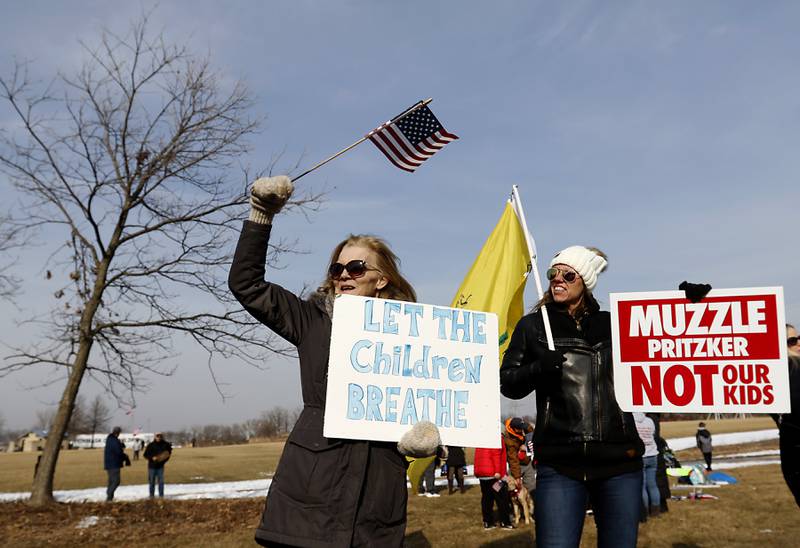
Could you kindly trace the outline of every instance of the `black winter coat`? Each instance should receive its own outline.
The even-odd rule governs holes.
[[[538,464],[552,465],[559,473],[581,480],[603,478],[641,469],[641,458],[644,448],[636,430],[632,415],[621,411],[614,396],[610,322],[609,312],[601,312],[593,299],[578,323],[560,307],[547,305],[555,346],[566,357],[560,377],[544,376],[541,371],[540,356],[548,349],[541,312],[537,311],[522,318],[515,328],[501,367],[500,375],[501,391],[507,398],[520,399],[536,390],[537,419],[534,435],[534,456]]]
[[[167,461],[160,461],[156,462],[151,459],[157,455],[166,452],[172,453],[172,445],[167,441],[162,439],[160,442],[155,440],[149,443],[145,449],[143,457],[148,460],[148,468],[157,469],[163,468],[166,462]]]
[[[124,446],[117,436],[109,434],[106,439],[104,451],[104,469],[107,470],[121,469],[125,464],[129,465],[130,461],[124,451]]]
[[[256,541],[267,546],[277,543],[310,547],[381,546],[401,546],[405,535],[407,495],[406,480],[406,462],[393,443],[374,442],[326,438],[322,435],[331,329],[331,319],[326,311],[324,299],[303,300],[284,288],[264,280],[267,247],[271,226],[245,221],[229,276],[229,287],[235,297],[254,318],[297,347],[304,408],[287,441],[269,490],[261,523],[256,532]]]

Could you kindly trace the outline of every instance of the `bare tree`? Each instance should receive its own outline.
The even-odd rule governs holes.
[[[55,419],[56,411],[55,409],[46,408],[36,411],[36,420],[33,426],[34,430],[49,432]]]
[[[145,386],[148,373],[171,374],[175,335],[183,335],[206,351],[212,379],[212,357],[237,357],[260,368],[272,352],[291,352],[242,311],[227,291],[226,276],[235,237],[245,210],[247,173],[235,182],[229,177],[247,148],[246,139],[257,130],[258,120],[249,115],[253,103],[244,85],[221,79],[205,61],[149,32],[146,15],[123,36],[104,31],[95,47],[83,45],[87,62],[74,76],[60,76],[42,90],[28,76],[28,66],[19,63],[11,75],[0,79],[0,97],[13,110],[22,131],[0,135],[0,168],[28,200],[29,226],[46,227],[54,245],[52,261],[67,273],[54,292],[54,311],[33,320],[43,326],[40,342],[30,347],[15,347],[0,376],[31,366],[62,367],[67,380],[33,486],[30,503],[37,506],[50,502],[60,443],[69,422],[79,388],[86,374],[97,380],[118,400],[134,406],[135,392]],[[291,204],[296,208],[315,209],[321,197],[307,194]],[[292,243],[278,242],[270,248],[269,259],[293,248]]]
[[[7,214],[0,212],[0,300],[10,301],[19,290],[21,285],[21,280],[11,272],[15,262],[15,257],[12,255],[13,251],[21,247],[25,241],[23,237],[24,229],[24,225],[19,224],[13,217]]]
[[[88,409],[84,397],[78,394],[74,403],[73,408],[67,428],[66,434],[72,436],[86,432],[87,430]]]
[[[94,448],[94,437],[97,432],[108,428],[110,421],[112,417],[112,413],[100,395],[97,395],[87,409],[85,421],[85,429],[92,434],[91,447]]]

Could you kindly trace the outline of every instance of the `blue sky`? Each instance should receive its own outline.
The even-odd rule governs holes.
[[[299,238],[307,254],[295,257],[272,278],[293,290],[320,282],[331,248],[349,232],[373,232],[389,239],[423,302],[447,304],[499,216],[512,184],[518,184],[543,263],[559,249],[575,243],[598,246],[609,255],[609,268],[594,291],[605,304],[609,292],[671,289],[684,279],[708,282],[717,287],[784,286],[788,321],[800,322],[800,259],[795,251],[800,107],[799,37],[800,5],[792,2],[496,2],[489,8],[487,2],[202,2],[175,1],[159,5],[152,14],[153,28],[210,60],[228,80],[243,79],[257,99],[255,112],[268,118],[243,164],[265,168],[274,154],[284,151],[281,167],[308,166],[345,146],[420,98],[434,97],[431,107],[448,130],[461,137],[411,175],[395,168],[368,142],[297,183],[332,190],[323,211],[309,219],[289,215],[275,221],[275,234]],[[175,376],[155,379],[131,419],[119,412],[115,420],[155,430],[245,420],[274,405],[295,406],[301,402],[296,364],[276,359],[265,373],[234,362],[217,364],[217,371],[234,397],[223,404],[214,390],[203,355],[185,345]],[[6,5],[0,27],[0,71],[8,71],[14,56],[33,60],[36,75],[45,80],[57,70],[69,73],[83,60],[78,40],[93,43],[102,25],[121,32],[149,3],[91,2],[60,4],[31,2]],[[0,412],[9,427],[26,427],[34,422],[36,410],[57,402],[62,384],[28,391],[42,381],[41,373],[30,371],[0,382]],[[19,272],[28,278],[18,309],[2,303],[0,341],[32,339],[36,334],[12,321],[53,304],[41,275],[46,246],[21,255]],[[0,180],[4,204],[15,199],[6,181]],[[0,124],[8,129],[9,113],[1,106]],[[98,389],[88,384],[81,392],[92,398]],[[535,301],[531,283],[525,305]]]

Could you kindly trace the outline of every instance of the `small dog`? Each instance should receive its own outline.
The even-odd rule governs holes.
[[[521,516],[524,520],[524,524],[532,524],[533,501],[530,493],[523,483],[518,489],[509,489],[514,515],[514,524],[519,525]],[[509,487],[515,486],[514,478],[510,478]]]

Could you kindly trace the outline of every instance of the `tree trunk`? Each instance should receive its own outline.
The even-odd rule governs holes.
[[[68,426],[83,376],[85,372],[93,339],[82,336],[77,355],[72,367],[55,417],[47,438],[40,462],[33,483],[29,505],[37,507],[53,502],[53,481],[57,461],[61,447],[61,443]]]
[[[53,502],[53,482],[57,461],[61,447],[61,443],[68,426],[87,365],[93,341],[92,324],[103,295],[109,263],[113,254],[109,254],[98,266],[98,275],[95,281],[92,297],[87,301],[80,319],[79,330],[80,334],[78,351],[70,371],[69,377],[60,401],[58,410],[47,439],[39,467],[34,478],[29,505],[37,507]],[[117,242],[120,230],[118,225],[115,235]]]

